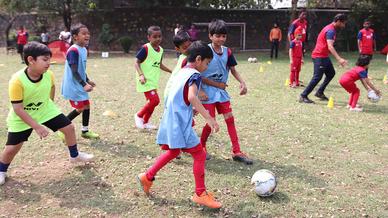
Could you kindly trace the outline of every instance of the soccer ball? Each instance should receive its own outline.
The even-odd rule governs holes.
[[[249,63],[252,63],[253,62],[253,58],[249,57],[248,60]]]
[[[270,171],[265,169],[262,169],[255,172],[251,179],[251,183],[252,185],[253,183],[256,194],[261,197],[265,197],[270,196],[274,193],[277,186],[277,180],[274,174]]]
[[[367,95],[369,100],[374,103],[377,103],[380,99],[380,97],[376,94],[374,90],[370,90]]]
[[[253,57],[255,58],[252,58],[252,63],[256,63],[257,62],[257,58]]]

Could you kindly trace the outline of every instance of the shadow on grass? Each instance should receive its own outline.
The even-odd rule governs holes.
[[[124,214],[130,210],[130,203],[119,199],[113,191],[110,185],[103,181],[100,176],[96,175],[89,167],[81,166],[83,167],[76,167],[76,170],[80,170],[83,174],[80,176],[71,176],[67,178],[38,185],[29,183],[21,183],[9,178],[0,195],[1,200],[9,200],[23,205],[36,203],[41,201],[41,194],[46,193],[52,195],[60,201],[60,207],[65,207],[70,209],[77,208],[81,209],[94,208],[101,210],[111,215]]]

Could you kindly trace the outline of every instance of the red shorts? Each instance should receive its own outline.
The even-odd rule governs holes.
[[[179,149],[183,152],[187,152],[188,153],[200,151],[202,148],[203,150],[203,146],[200,144],[197,145],[197,146],[187,149]],[[174,149],[170,149],[168,145],[164,144],[162,144],[161,146],[160,144],[160,148],[163,150],[172,150]]]
[[[212,117],[215,117],[215,110],[217,110],[217,113],[220,114],[224,114],[232,112],[232,110],[231,106],[230,101],[226,101],[228,102],[218,102],[210,104],[203,104],[204,107],[209,113]]]
[[[69,100],[71,105],[74,109],[83,109],[85,106],[90,105],[90,101],[89,100],[79,101],[75,101]]]

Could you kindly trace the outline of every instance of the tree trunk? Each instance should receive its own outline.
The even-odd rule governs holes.
[[[67,27],[69,31],[71,28],[72,21],[71,14],[71,0],[65,0],[63,4],[64,4],[63,7],[63,19],[65,27]]]
[[[297,6],[298,0],[292,0],[291,15],[291,19],[290,24],[295,18],[296,20],[297,12],[296,14],[297,10]]]
[[[9,21],[8,19],[7,21],[7,25],[5,29],[5,38],[6,52],[8,55],[8,47],[9,35],[10,29],[11,29],[14,22],[17,17],[17,15],[13,17],[10,17]]]

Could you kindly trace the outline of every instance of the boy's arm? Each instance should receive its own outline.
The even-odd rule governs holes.
[[[160,64],[160,68],[164,71],[170,73],[172,73],[172,71],[161,62]]]
[[[198,113],[201,114],[202,118],[203,116],[210,127],[211,127],[212,131],[217,132],[218,132],[219,128],[219,126],[215,119],[210,116],[209,112],[205,109],[200,101],[196,95],[198,89],[196,84],[193,83],[189,88],[188,95],[188,99]]]
[[[135,68],[136,72],[139,76],[139,80],[141,84],[145,84],[146,83],[146,79],[142,70],[141,69],[140,65],[142,62],[140,59],[136,58],[135,64]]]
[[[32,118],[24,109],[23,103],[12,103],[12,106],[14,111],[23,121],[34,129],[41,139],[49,135],[47,134],[49,133],[46,128],[38,123],[34,120]]]
[[[51,100],[54,101],[55,95],[55,85],[53,84],[51,88],[50,95]]]
[[[241,76],[236,70],[234,66],[230,66],[230,69],[232,74],[235,78],[236,80],[240,82],[240,95],[245,95],[247,92],[247,87],[244,80],[243,80]]]
[[[202,77],[202,82],[207,85],[219,88],[225,90],[227,86],[227,84],[226,83],[218,82],[212,80],[205,77]]]
[[[379,95],[380,97],[381,93],[374,85],[373,85],[369,79],[370,78],[362,78],[360,79],[363,85],[366,89],[367,90],[369,91],[371,89],[375,91],[377,95]]]
[[[292,64],[292,48],[289,49],[289,54],[290,64]]]

